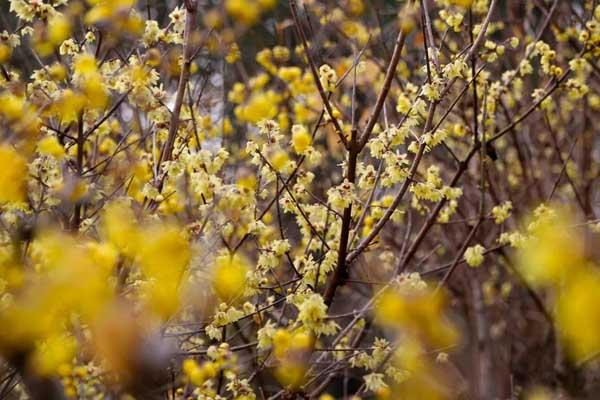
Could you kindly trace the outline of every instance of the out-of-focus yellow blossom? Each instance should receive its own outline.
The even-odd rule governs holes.
[[[69,89],[64,91],[64,103],[62,112],[67,115],[79,113],[79,109],[86,105],[94,109],[101,109],[107,106],[108,100],[108,92],[98,68],[96,58],[92,55],[84,52],[75,58],[73,66],[73,76],[82,91],[83,97],[79,96],[74,92],[72,96]]]
[[[202,386],[206,380],[211,379],[217,376],[219,368],[214,362],[208,361],[200,365],[196,361],[192,359],[185,359],[182,364],[182,370],[189,382],[196,386]]]
[[[295,363],[286,363],[277,367],[275,371],[275,374],[279,382],[283,385],[292,389],[296,389],[301,386],[304,382],[306,373],[308,368],[305,364]]]
[[[2,145],[0,148],[0,203],[11,202],[16,202],[25,201],[26,195],[27,161],[22,155],[9,145]]]
[[[60,368],[70,364],[76,355],[77,345],[74,338],[66,335],[58,335],[49,338],[43,342],[38,344],[30,360],[31,367],[41,376],[49,376],[53,374],[57,374]]]
[[[258,20],[262,11],[259,2],[252,0],[225,0],[225,9],[230,16],[237,21],[244,25],[249,26],[254,25]]]
[[[229,51],[226,56],[225,59],[228,63],[232,64],[238,61],[241,57],[241,52],[239,47],[236,42],[230,46]]]
[[[289,82],[291,82],[295,80],[300,78],[302,75],[302,70],[298,67],[281,67],[278,71],[278,77],[284,81]]]
[[[282,358],[289,354],[290,350],[307,350],[312,345],[313,341],[310,335],[301,331],[291,332],[285,329],[277,329],[272,336],[272,341],[275,357]]]
[[[48,41],[55,47],[59,45],[70,36],[71,32],[71,23],[68,16],[61,14],[57,14],[49,19],[48,24]]]
[[[474,0],[440,0],[447,5],[454,5],[466,8],[472,7]]]
[[[187,266],[191,256],[189,245],[187,239],[178,227],[161,224],[149,227],[140,234],[144,241],[140,243],[140,248],[137,252],[137,259],[144,274],[149,280],[144,288],[144,294],[150,309],[158,315],[165,318],[169,317],[178,309],[180,300],[179,289]]]
[[[97,266],[107,271],[110,271],[116,266],[119,256],[118,250],[110,243],[104,243],[92,241],[86,244],[86,248],[89,254],[90,259]]]
[[[555,318],[558,334],[564,345],[568,355],[578,363],[600,352],[600,312],[592,305],[600,301],[600,276],[597,271],[597,267],[590,264],[585,260],[582,235],[573,222],[574,220],[567,211],[542,205],[535,209],[528,227],[529,234],[519,252],[518,265],[525,278],[533,284],[555,292]],[[585,329],[582,329],[581,321],[585,321]]]
[[[74,317],[81,318],[82,323],[91,323],[107,305],[115,291],[108,278],[112,273],[112,264],[114,260],[96,256],[97,252],[79,242],[73,237],[64,233],[48,231],[40,233],[31,244],[31,261],[34,267],[26,273],[27,285],[20,288],[9,303],[5,303],[0,311],[0,322],[5,326],[13,326],[11,330],[3,330],[0,336],[0,351],[5,355],[15,351],[31,352],[32,367],[42,374],[55,374],[62,365],[71,361],[74,351],[71,337],[65,332],[65,328],[72,322]],[[7,277],[8,268],[2,268],[3,279]],[[25,324],[28,319],[35,320],[36,324]]]
[[[138,242],[141,240],[136,218],[130,207],[124,201],[117,201],[106,206],[102,221],[102,228],[107,240],[118,248],[120,251],[129,256],[133,256],[135,251],[138,247]]]
[[[245,175],[247,176],[240,177],[237,181],[237,185],[240,189],[241,190],[245,191],[252,192],[256,189],[257,185],[257,181],[255,176],[253,175]]]
[[[406,5],[400,10],[398,16],[399,28],[406,36],[414,30],[416,26],[417,16],[417,12],[416,8],[410,3],[406,3]]]
[[[560,289],[556,307],[556,321],[559,333],[570,355],[577,361],[582,361],[600,352],[600,311],[594,305],[600,301],[600,276],[597,271],[590,269],[570,271],[571,277],[566,285]],[[584,320],[586,326],[581,326]]]
[[[555,398],[549,389],[542,387],[535,387],[527,390],[526,393],[525,400],[551,400],[555,399]]]
[[[308,368],[307,359],[309,349],[313,346],[314,340],[312,336],[302,331],[291,332],[285,329],[278,329],[273,335],[272,341],[274,349],[274,353],[280,363],[276,369],[275,374],[277,378],[284,386],[288,386],[292,388],[297,388],[304,382],[306,372]]]
[[[525,278],[530,282],[537,285],[557,284],[573,273],[574,270],[584,264],[583,249],[583,241],[574,229],[569,226],[570,218],[563,212],[557,212],[550,208],[537,207],[536,215],[530,224],[530,234],[518,256],[520,268]]]
[[[12,49],[8,46],[6,44],[0,43],[0,63],[6,63],[10,58],[12,54]]]
[[[257,93],[251,96],[246,104],[236,109],[236,115],[241,119],[255,124],[264,119],[272,119],[277,115],[278,103],[280,101],[281,97],[273,91],[268,91],[265,93]]]
[[[86,25],[105,24],[111,27],[114,32],[119,34],[128,33],[137,35],[142,34],[144,28],[144,24],[141,18],[135,11],[135,7],[137,0],[106,0],[102,1],[88,0],[92,7],[84,16],[84,21]]]
[[[303,154],[310,146],[312,142],[312,139],[306,127],[302,125],[292,125],[292,143],[294,150],[297,154]]]
[[[216,293],[222,301],[231,302],[242,299],[246,288],[246,276],[249,271],[248,263],[242,256],[238,255],[231,256],[226,254],[217,257],[214,264],[213,275],[213,287]]]
[[[288,153],[281,149],[274,152],[269,158],[269,160],[274,169],[279,172],[285,172],[288,166],[290,160]]]
[[[95,76],[98,71],[97,62],[95,58],[92,54],[85,53],[76,57],[73,66],[74,76],[84,78],[90,78]]]
[[[58,116],[59,116],[64,123],[74,122],[78,120],[81,112],[85,106],[86,100],[84,96],[70,89],[65,89],[55,103],[51,106],[51,111]]]
[[[56,81],[61,81],[65,79],[67,75],[67,71],[66,69],[62,64],[58,63],[54,63],[48,68],[48,72],[51,78]]]
[[[434,291],[426,287],[417,287],[403,284],[397,288],[388,289],[381,295],[376,304],[375,316],[378,323],[387,326],[396,327],[406,330],[415,338],[433,346],[444,346],[455,343],[457,339],[457,332],[445,315],[445,298],[442,291]]]
[[[331,395],[327,393],[323,394],[319,397],[319,400],[335,400],[335,398]]]
[[[10,121],[13,121],[21,117],[26,110],[27,105],[24,98],[16,96],[12,94],[4,92],[0,97],[0,113],[2,116]]]
[[[60,160],[64,157],[65,153],[64,147],[60,144],[56,136],[52,135],[49,135],[39,141],[37,145],[38,151],[40,154],[52,156]]]
[[[289,60],[290,56],[290,50],[288,47],[284,46],[274,46],[272,50],[273,57],[276,61],[281,62],[285,62]]]

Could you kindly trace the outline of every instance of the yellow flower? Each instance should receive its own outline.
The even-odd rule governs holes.
[[[552,392],[546,388],[542,387],[534,387],[534,388],[527,390],[526,397],[523,399],[528,400],[550,400],[555,399],[555,396],[553,396]]]
[[[159,41],[162,32],[157,21],[151,20],[145,21],[145,29],[144,34],[142,40],[145,46],[149,47]]]
[[[64,40],[68,39],[71,33],[71,23],[65,15],[57,13],[56,15],[49,19],[48,24],[48,41],[55,47],[61,44]]]
[[[21,19],[25,21],[31,21],[35,15],[35,11],[32,5],[27,2],[23,0],[10,0],[10,11],[14,11],[17,16]]]
[[[115,267],[119,257],[118,251],[112,244],[108,243],[88,242],[90,243],[85,244],[92,262],[97,266],[107,271],[111,271]]]
[[[494,218],[494,222],[497,224],[500,224],[510,217],[510,212],[512,208],[512,203],[509,201],[506,202],[500,205],[496,206],[492,209],[492,214]]]
[[[577,361],[581,361],[600,352],[600,311],[596,306],[600,300],[600,277],[596,271],[586,270],[573,273],[573,277],[560,293],[556,307],[556,321],[559,327],[558,331],[571,357]]]
[[[18,97],[9,93],[3,93],[0,97],[0,112],[3,116],[9,120],[15,120],[21,117],[26,106],[25,99],[21,97]]]
[[[485,250],[484,246],[478,245],[473,246],[469,247],[465,250],[464,256],[465,260],[470,267],[478,267],[483,262],[484,258],[483,254]]]
[[[241,256],[237,255],[231,256],[227,255],[223,255],[216,258],[213,274],[213,287],[216,293],[223,301],[229,302],[242,298],[246,287],[246,275],[249,270],[247,263]]]
[[[57,374],[60,369],[72,362],[73,357],[76,355],[77,344],[74,338],[69,336],[61,335],[60,336],[52,337],[38,345],[31,358],[30,363],[38,374],[44,376],[48,376],[53,374]]]
[[[10,58],[12,54],[12,49],[8,46],[4,44],[0,43],[0,63],[6,63]]]
[[[411,102],[409,98],[403,93],[401,93],[398,98],[397,103],[396,110],[401,113],[403,114],[407,114],[410,110],[411,106]]]
[[[9,202],[16,202],[25,201],[26,195],[27,161],[18,152],[8,145],[2,145],[0,148],[0,203]]]
[[[386,290],[377,301],[375,311],[376,321],[381,325],[399,328],[415,337],[420,338],[435,346],[445,346],[455,343],[457,339],[457,333],[454,327],[444,315],[445,297],[442,292],[436,292],[426,287],[412,286],[409,279],[398,288]]]
[[[279,329],[274,332],[272,339],[272,341],[274,348],[274,353],[276,357],[283,357],[288,350],[292,342],[292,335],[288,330],[284,329]]]
[[[76,57],[74,61],[74,71],[76,75],[80,75],[84,78],[94,76],[98,70],[95,57],[87,52]]]
[[[472,6],[474,0],[448,0],[449,3],[453,5],[462,6],[460,7],[468,8]]]
[[[277,74],[279,78],[288,83],[300,78],[302,75],[302,71],[300,68],[296,67],[282,67],[278,70]]]
[[[107,106],[109,97],[108,96],[108,92],[106,86],[102,82],[99,76],[93,79],[87,79],[83,85],[83,89],[87,102],[88,107],[95,109],[103,109]]]
[[[144,275],[148,280],[144,292],[146,296],[147,304],[153,312],[162,317],[166,318],[173,314],[179,308],[179,287],[191,256],[189,244],[186,238],[178,227],[171,225],[156,224],[144,230],[141,235],[143,242],[138,242],[139,248],[137,253],[139,264]]]
[[[276,377],[283,386],[289,387],[293,389],[300,387],[305,380],[305,375],[307,371],[307,366],[303,363],[296,363],[288,362],[281,365],[276,368],[275,373]]]
[[[229,51],[225,58],[225,59],[229,64],[233,64],[241,58],[241,52],[239,47],[237,43],[233,43],[230,47]]]
[[[65,79],[67,74],[66,68],[61,64],[59,63],[54,63],[48,68],[48,72],[51,78],[56,81],[61,81]]]
[[[38,151],[41,154],[45,155],[49,155],[58,159],[64,158],[65,152],[64,148],[59,142],[55,135],[51,135],[43,138],[37,143]]]
[[[88,1],[94,5],[86,14],[84,18],[84,22],[89,25],[115,17],[122,16],[123,14],[127,15],[129,10],[135,6],[136,0],[106,0],[100,1],[92,0],[94,1]]]
[[[272,339],[274,350],[274,354],[281,363],[275,370],[276,378],[285,386],[289,386],[293,388],[300,386],[304,382],[307,365],[305,356],[313,344],[313,337],[305,332],[301,331],[291,332],[285,329],[278,329],[274,334]]]
[[[262,120],[274,118],[277,114],[278,107],[277,106],[280,99],[279,95],[272,91],[269,91],[265,93],[258,93],[251,96],[247,103],[239,109],[237,116],[243,120],[255,124]]]
[[[286,152],[282,150],[279,150],[275,152],[268,158],[270,158],[270,162],[274,169],[279,172],[284,172],[284,171],[288,165],[289,160],[289,156]]]
[[[185,359],[182,365],[182,369],[184,373],[189,380],[193,385],[200,386],[206,381],[205,377],[201,369],[195,360],[189,359]]]
[[[144,272],[160,278],[169,279],[174,275],[179,276],[188,263],[190,258],[190,252],[189,245],[181,230],[174,226],[166,226],[161,224],[157,224],[149,228],[143,232],[143,242],[139,244],[141,248],[139,254],[139,261]]]
[[[389,387],[384,381],[385,374],[379,373],[372,373],[364,376],[365,386],[367,390],[374,392],[378,392]]]
[[[52,105],[52,110],[61,118],[64,123],[74,122],[78,120],[80,114],[86,103],[86,98],[79,93],[77,93],[70,89],[65,89],[58,100]]]
[[[256,176],[249,174],[238,178],[237,183],[238,188],[242,191],[250,192],[254,192],[256,190],[257,184]]]
[[[308,131],[305,126],[301,125],[292,125],[292,143],[295,153],[301,154],[305,152],[310,146],[312,142],[312,139]]]
[[[331,92],[335,91],[336,85],[338,79],[337,75],[335,71],[330,65],[324,64],[319,69],[319,79],[321,84],[325,90]]]
[[[400,30],[406,35],[407,35],[415,29],[416,25],[416,20],[417,16],[416,12],[416,8],[409,3],[407,3],[399,13],[398,17]]]
[[[325,304],[322,296],[318,294],[313,294],[309,297],[300,305],[298,318],[307,328],[312,329],[316,328],[320,322],[326,318],[327,314],[327,307]]]
[[[261,8],[265,9],[263,10],[268,10],[274,8],[277,3],[277,1],[275,0],[257,0],[257,1]]]
[[[524,246],[519,253],[519,266],[525,278],[530,282],[537,285],[546,285],[557,284],[571,275],[573,271],[584,264],[583,240],[578,233],[569,226],[570,219],[562,213],[556,214],[549,208],[538,207],[536,211],[536,217],[529,226],[531,233],[530,237],[525,241]]]
[[[107,240],[114,245],[122,252],[127,255],[132,256],[134,250],[137,248],[139,239],[140,240],[136,217],[129,206],[123,202],[114,202],[105,207],[104,215],[102,221],[103,232]]]
[[[225,0],[225,9],[228,14],[237,21],[244,25],[249,26],[255,24],[260,16],[260,7],[252,1],[244,0]]]

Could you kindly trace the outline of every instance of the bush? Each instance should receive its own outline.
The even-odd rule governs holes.
[[[599,111],[600,8],[595,1],[411,0],[278,1],[268,0],[182,1],[90,0],[10,0],[2,9],[0,41],[0,351],[3,360],[0,398],[64,399],[69,398],[209,399],[364,398],[446,399],[461,398],[583,398],[595,395],[600,345],[600,282],[595,245],[599,229],[596,185],[600,167],[594,114]]]

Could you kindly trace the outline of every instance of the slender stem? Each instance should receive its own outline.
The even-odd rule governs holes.
[[[389,64],[386,73],[383,86],[377,98],[376,103],[369,117],[368,122],[361,135],[359,141],[359,149],[362,149],[366,144],[378,120],[384,105],[385,100],[391,88],[391,84],[396,72],[396,71],[406,39],[406,35],[403,30],[401,30],[396,40],[394,50]],[[409,5],[412,3],[412,0]]]
[[[348,149],[349,144],[337,119],[334,115],[330,100],[321,83],[319,78],[319,74],[317,70],[308,44],[308,40],[300,22],[298,18],[296,0],[290,0],[290,8],[297,32],[302,42],[303,46],[315,84],[317,87],[321,99],[334,126],[336,133],[343,144]]]
[[[174,106],[171,116],[167,140],[162,150],[159,160],[159,165],[166,161],[171,161],[173,150],[177,135],[178,128],[180,123],[180,114],[189,77],[193,51],[192,40],[196,31],[197,17],[197,5],[195,0],[188,0],[186,3],[186,14],[184,35],[183,56],[183,63],[181,69]],[[162,186],[163,179],[159,185]]]

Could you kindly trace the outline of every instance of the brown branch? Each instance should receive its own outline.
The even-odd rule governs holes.
[[[406,38],[406,35],[402,29],[397,37],[393,53],[384,79],[384,83],[376,101],[376,103],[369,117],[367,125],[360,136],[358,147],[361,149],[365,146],[378,120],[388,94],[395,75],[397,66],[399,62]],[[412,1],[407,4],[411,5]]]
[[[297,14],[297,6],[295,0],[290,0],[290,8],[295,25],[296,30],[302,42],[303,46],[315,84],[317,88],[322,101],[333,124],[337,134],[340,140],[348,150],[349,144],[339,123],[336,117],[334,116],[332,107],[329,98],[319,79],[319,74],[317,70],[308,45],[308,41]]]
[[[167,140],[162,150],[158,163],[160,166],[163,162],[171,160],[174,146],[180,121],[179,118],[184,98],[184,94],[190,74],[191,58],[193,49],[192,44],[193,35],[196,31],[197,9],[197,4],[195,0],[186,0],[186,16],[184,34],[183,57],[183,63],[180,74],[177,90],[175,102],[170,122]],[[161,179],[161,187],[163,181]]]
[[[338,252],[337,266],[328,280],[323,297],[326,305],[330,306],[332,302],[338,286],[342,284],[347,275],[347,269],[346,256],[348,249],[349,235],[351,227],[352,217],[352,203],[344,209]],[[357,130],[353,129],[348,155],[348,162],[346,178],[352,185],[356,179],[356,172],[359,150],[356,143],[357,137]]]

